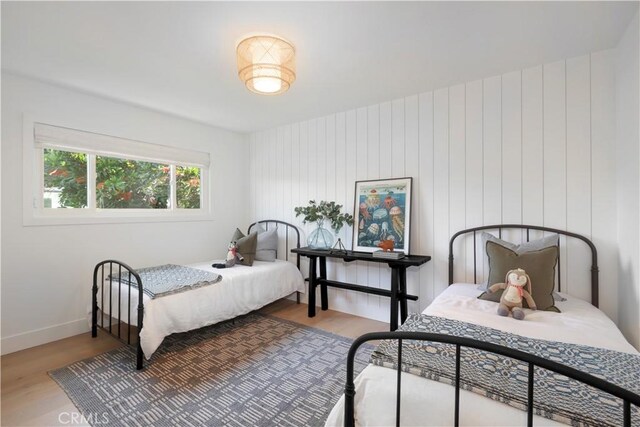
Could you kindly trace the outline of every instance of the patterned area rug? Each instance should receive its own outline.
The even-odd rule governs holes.
[[[344,337],[269,316],[253,313],[235,320],[168,337],[142,371],[135,371],[135,355],[129,347],[123,347],[51,372],[50,376],[59,384],[90,424],[104,426],[167,426],[171,425],[246,426],[322,426],[331,409],[344,391],[347,352],[352,341]],[[366,366],[373,346],[362,347],[357,358],[356,374]]]

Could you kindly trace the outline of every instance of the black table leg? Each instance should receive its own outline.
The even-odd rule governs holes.
[[[400,301],[400,310],[401,322],[403,323],[406,321],[408,314],[407,286],[406,285],[406,268],[398,268],[399,279]]]
[[[316,274],[316,257],[309,257],[309,285],[308,308],[308,317],[315,317],[316,295],[316,281],[317,283]]]
[[[328,291],[326,283],[323,281],[320,282],[321,294],[321,310],[328,310]],[[323,256],[319,258],[320,264],[320,279],[326,280],[327,276],[326,271],[326,257]]]
[[[391,298],[390,315],[390,331],[395,331],[398,326],[398,287],[399,271],[398,267],[392,267],[391,278]]]

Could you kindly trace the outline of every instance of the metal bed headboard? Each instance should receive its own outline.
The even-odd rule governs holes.
[[[473,233],[473,259],[474,283],[477,283],[477,232],[488,230],[497,230],[501,239],[503,229],[515,229],[526,230],[526,241],[530,241],[530,231],[532,230],[555,233],[580,240],[587,244],[591,251],[591,304],[598,308],[599,302],[599,279],[598,275],[599,271],[597,261],[597,251],[595,246],[590,239],[578,234],[558,229],[540,226],[519,224],[498,224],[475,227],[459,231],[452,236],[449,243],[449,285],[453,284],[454,261],[453,248],[455,239],[460,236],[467,234]],[[557,276],[558,291],[561,292],[561,266],[560,251],[558,251]],[[558,242],[558,249],[560,249],[560,239]],[[484,254],[479,259],[483,259]],[[485,249],[483,247],[483,254]]]
[[[248,227],[248,233],[251,233],[252,228],[259,224],[264,224],[266,230],[269,230],[269,224],[273,224],[276,228],[279,225],[285,225],[285,251],[284,260],[289,262],[290,250],[290,234],[289,230],[292,229],[295,234],[291,234],[295,237],[295,247],[300,249],[300,233],[298,229],[295,225],[279,220],[274,220],[269,219],[265,220],[261,220],[253,223]],[[296,254],[296,265],[299,271],[301,267],[301,258],[300,254]],[[296,303],[300,304],[300,292],[296,292]],[[276,258],[278,258],[278,252],[276,249]]]
[[[289,260],[290,252],[289,248],[290,246],[290,234],[289,229],[293,230],[295,239],[296,248],[300,248],[300,233],[298,229],[295,225],[279,220],[273,220],[270,219],[266,220],[262,220],[252,223],[248,228],[248,233],[251,233],[252,228],[259,224],[264,224],[266,230],[269,230],[269,224],[273,224],[277,227],[279,224],[285,226],[285,253],[284,260],[287,261]],[[300,256],[301,255],[297,254],[296,259],[296,265],[299,271],[300,269]],[[276,249],[276,259],[278,256],[278,252]]]

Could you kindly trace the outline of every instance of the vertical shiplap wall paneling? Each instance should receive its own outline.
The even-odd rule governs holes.
[[[483,218],[485,224],[497,224],[502,222],[502,141],[501,108],[502,97],[501,92],[501,76],[484,79],[483,90],[483,137],[484,141],[483,148]]]
[[[268,187],[271,183],[269,174],[270,174],[269,166],[271,161],[269,153],[269,132],[263,132],[260,139],[261,149],[261,159],[264,159],[262,166],[262,179],[261,183],[262,191],[260,199],[261,199],[261,203],[263,215],[267,216],[270,208],[269,203],[269,198],[266,196],[272,194]]]
[[[375,105],[367,108],[367,171],[367,179],[378,179],[380,168],[380,132],[379,107]],[[369,286],[380,288],[380,265],[376,263],[369,263],[368,267],[369,281]],[[382,298],[376,297],[379,311],[385,302]]]
[[[544,148],[544,225],[555,228],[564,229],[566,225],[566,147],[566,106],[565,61],[545,65],[543,71],[544,109]],[[560,258],[566,260],[566,250],[565,239],[562,237]],[[566,275],[566,269],[561,269],[561,281],[563,285],[567,286]]]
[[[357,168],[358,164],[357,157],[357,114],[355,110],[351,110],[346,113],[346,120],[345,124],[346,134],[346,161],[345,166],[346,172],[346,200],[353,205],[354,195],[354,183],[357,179]],[[355,314],[360,314],[369,307],[362,307],[367,301],[367,296],[353,291],[347,291],[350,303],[358,305],[353,308]],[[345,263],[346,277],[347,283],[357,283],[358,271],[358,267],[355,262]]]
[[[257,157],[256,168],[253,172],[253,176],[256,182],[255,207],[256,205],[255,218],[264,213],[264,196],[263,198],[264,190],[264,174],[265,162],[259,160],[264,158],[264,154],[263,154],[265,146],[263,138],[264,132],[255,133],[255,149],[253,151]]]
[[[327,165],[326,148],[326,117],[321,118],[317,119],[317,139],[315,143],[317,152],[316,153],[316,166],[317,164],[316,177],[317,186],[316,195],[316,201],[326,200],[327,179],[326,174]],[[325,224],[325,227],[330,230],[330,224]]]
[[[543,178],[544,170],[543,121],[543,67],[539,66],[523,70],[522,75],[522,155],[523,159],[522,166],[522,219],[524,224],[544,224],[544,191]]]
[[[309,148],[309,126],[307,121],[300,123],[299,129],[300,151],[300,165],[299,169],[300,177],[300,204],[297,206],[302,206],[306,205],[312,196],[309,185],[309,162],[311,158]],[[304,278],[308,277],[308,267],[309,265],[307,257],[301,257],[301,268]],[[305,227],[302,224],[302,219],[300,216],[298,223],[303,232],[301,234],[302,244],[306,246],[306,241],[307,235]],[[308,293],[304,298],[308,301]]]
[[[405,104],[404,114],[405,132],[405,171],[404,175],[413,177],[413,182],[412,197],[417,198],[420,192],[421,181],[420,174],[419,116],[419,97],[417,95],[408,97],[404,100]],[[424,253],[420,247],[420,223],[419,219],[421,215],[419,202],[415,201],[412,203],[410,239],[411,237],[411,246],[410,250],[414,253]],[[412,268],[407,270],[407,292],[421,298],[420,291],[420,270]],[[409,310],[413,312],[419,312],[419,299],[418,302],[409,301]]]
[[[325,200],[336,200],[336,131],[335,127],[336,123],[336,115],[331,115],[326,118],[326,181]],[[328,267],[328,278],[336,280],[336,274],[337,262],[332,262]],[[335,289],[329,287],[329,301],[335,301],[337,293]]]
[[[256,209],[255,205],[256,201],[256,179],[250,179],[249,188],[250,199],[249,202],[249,213],[251,219],[255,218],[256,213]],[[255,154],[256,145],[255,141],[256,137],[256,134],[251,134],[249,137],[249,161],[250,171],[255,171],[256,167],[256,160],[257,156]]]
[[[269,200],[269,217],[276,215],[277,205],[277,196],[278,192],[277,185],[277,161],[278,157],[277,148],[277,141],[278,129],[274,129],[269,132],[269,156],[270,160],[268,164],[269,166],[269,181],[273,186],[273,190],[266,194]]]
[[[465,97],[466,88],[463,84],[449,87],[449,207],[449,236],[454,232],[465,228],[466,184],[466,117]],[[465,240],[458,239],[455,244],[454,282],[463,282],[465,278],[464,272],[465,268],[466,251],[462,250]]]
[[[434,194],[434,251],[432,260],[435,271],[434,279],[435,295],[445,289],[448,283],[448,240],[450,236],[449,223],[449,89],[441,89],[434,92]]]
[[[347,182],[346,177],[346,117],[345,113],[338,113],[336,116],[336,202],[343,205],[347,212],[351,211],[353,202],[347,199],[348,187],[352,184]],[[348,310],[347,290],[339,290],[336,294],[336,307],[341,307]],[[346,247],[350,247],[351,227],[346,226],[341,230],[340,235]],[[337,263],[336,270],[336,276],[338,281],[346,281],[346,273],[344,263]],[[356,223],[353,227],[357,227]]]
[[[326,117],[321,117],[316,119],[315,124],[315,139],[314,143],[315,147],[315,177],[316,189],[314,195],[314,201],[319,202],[326,199]],[[316,228],[316,224],[310,224],[309,231],[310,233]],[[327,264],[328,274],[332,269],[332,263]],[[331,230],[330,224],[326,223],[323,225],[327,230]]]
[[[380,103],[379,114],[380,140],[379,149],[380,155],[379,159],[380,167],[379,178],[384,179],[393,177],[391,156],[392,144],[392,106],[391,102]],[[386,289],[390,289],[391,274],[389,268],[381,268],[379,277],[380,283],[380,287]],[[388,313],[388,304],[383,303],[381,310],[386,310]],[[387,298],[383,301],[386,302]]]
[[[282,173],[283,179],[281,185],[284,189],[283,194],[283,203],[282,208],[283,212],[282,219],[290,223],[294,223],[293,202],[292,194],[293,190],[292,169],[292,125],[288,125],[284,127],[283,144],[283,169]],[[280,251],[286,251],[286,246],[285,241],[281,239],[278,256],[280,255]],[[290,256],[290,253],[286,253],[287,260]]]
[[[420,204],[420,215],[419,220],[420,224],[419,253],[433,255],[434,251],[434,148],[434,114],[433,91],[419,95],[419,138],[420,150],[419,154],[420,182],[417,195],[416,202]],[[418,302],[421,312],[434,299],[434,263],[433,261],[420,268],[420,293]]]
[[[601,308],[617,322],[618,316],[618,287],[608,285],[618,283],[616,226],[615,159],[615,139],[616,135],[615,122],[615,72],[613,51],[594,52],[591,56],[591,157],[592,161],[591,168],[591,209],[592,233],[593,241],[598,249],[601,285],[607,287],[607,291],[601,296]]]
[[[367,108],[360,108],[356,110],[356,169],[356,180],[366,180],[368,176],[368,156],[367,133]],[[356,265],[357,273],[357,281],[354,283],[369,284],[369,263],[357,261]],[[378,296],[359,293],[358,300],[366,300],[368,304],[367,307],[372,306],[378,306]]]
[[[502,90],[501,86],[502,80],[501,75],[484,80],[483,85],[483,199],[483,220],[485,225],[502,223],[502,133],[501,116]],[[485,259],[484,272],[488,271],[487,259]]]
[[[297,206],[301,206],[300,193],[300,137],[299,124],[294,122],[291,127],[291,157],[292,161],[291,168],[291,176],[292,192],[291,190],[292,201],[290,206],[291,210],[291,219],[290,223],[295,224],[299,222],[292,209]],[[290,254],[288,255],[293,259],[296,257]]]
[[[501,111],[502,133],[502,217],[501,222],[506,223],[522,223],[522,126],[521,71],[503,74],[502,81],[502,91]],[[516,230],[508,230],[502,235],[506,239],[512,241],[521,241],[523,232]]]
[[[483,104],[483,82],[479,80],[466,84],[466,96],[465,115],[466,129],[465,133],[466,143],[466,157],[464,166],[466,170],[466,183],[465,224],[467,228],[483,224]],[[476,247],[474,249],[473,239],[466,239],[465,243],[467,263],[465,272],[466,282],[474,282],[474,251],[482,247],[482,241],[477,234]],[[476,254],[476,278],[483,277],[484,263]]]
[[[313,119],[308,121],[308,148],[309,152],[308,171],[308,191],[309,197],[317,202],[318,200],[318,189],[320,184],[317,179],[318,168],[320,162],[317,155],[318,151],[317,137],[318,119]],[[315,229],[316,224],[307,223],[306,228],[307,235]]]
[[[277,189],[276,194],[276,208],[273,214],[275,218],[281,218],[285,219],[284,198],[285,191],[284,176],[285,151],[284,150],[284,136],[285,128],[280,126],[277,130],[276,161],[276,174],[277,180],[276,185]],[[280,247],[279,250],[283,250]]]
[[[353,212],[355,180],[413,176],[412,252],[432,255],[432,262],[408,272],[408,291],[419,296],[418,304],[410,304],[410,311],[421,311],[446,287],[448,278],[448,241],[453,231],[478,225],[511,222],[544,225],[591,235],[599,250],[601,283],[608,288],[601,296],[601,308],[617,321],[617,274],[615,209],[615,75],[612,51],[604,51],[472,82],[260,132],[250,135],[251,177],[249,208],[256,219],[280,216],[302,226],[292,209],[311,200],[334,200]],[[344,290],[331,290],[330,303],[332,308],[386,321],[389,313],[388,299]],[[563,289],[587,299],[589,295],[588,286],[582,286],[589,274],[590,261],[580,243],[564,245],[561,255],[566,265],[562,272]],[[389,289],[390,269],[376,265],[330,262],[327,274],[339,280]],[[473,280],[473,239],[468,239],[455,247],[455,281]],[[339,234],[347,246],[351,248],[353,227],[344,227]],[[478,282],[484,278],[486,271],[485,260],[478,259]],[[502,237],[520,240],[521,233],[509,233]],[[303,226],[305,234],[313,230],[314,224]],[[305,277],[307,262],[303,259]],[[480,235],[476,245],[481,248]]]
[[[392,131],[392,138],[390,155],[391,167],[391,177],[403,177],[406,175],[405,170],[405,99],[398,99],[393,101],[392,102],[392,117],[391,121]]]
[[[586,55],[576,58],[566,60],[566,112],[567,154],[566,161],[567,189],[567,225],[567,229],[591,238],[591,171],[590,86],[590,57]],[[581,287],[572,290],[572,283],[583,283],[589,279],[589,271],[577,269],[590,252],[586,245],[569,238],[567,242],[567,281],[565,289],[580,297],[588,299],[590,295],[589,290]]]

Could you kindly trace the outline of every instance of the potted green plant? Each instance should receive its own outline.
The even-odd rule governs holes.
[[[303,223],[312,222],[316,222],[317,228],[309,234],[307,241],[309,247],[315,249],[328,249],[332,247],[334,242],[334,235],[324,227],[325,221],[329,221],[331,229],[337,234],[344,225],[353,225],[353,216],[347,213],[340,213],[343,206],[333,202],[321,201],[317,204],[314,200],[310,200],[308,205],[293,208],[297,217],[303,214]]]

